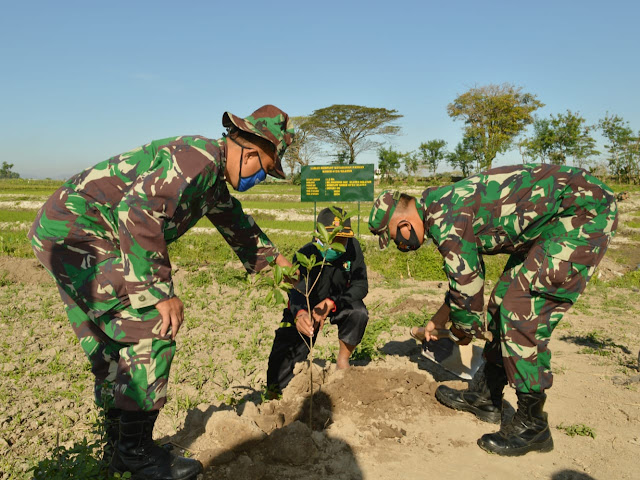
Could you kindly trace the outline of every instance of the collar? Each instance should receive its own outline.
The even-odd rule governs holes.
[[[227,140],[225,136],[217,141],[220,151],[220,163],[223,168],[223,170],[226,165],[227,157],[226,159],[227,147]]]
[[[438,205],[438,193],[439,187],[429,187],[423,191],[423,192],[419,199],[417,199],[417,207],[418,213],[421,218],[422,219],[425,231],[425,237],[431,238],[430,231],[433,221],[433,209],[430,215],[429,209],[432,209]]]
[[[426,212],[425,201],[424,197],[420,197],[422,198],[416,199],[416,207],[418,214],[423,222],[424,223],[425,222]]]

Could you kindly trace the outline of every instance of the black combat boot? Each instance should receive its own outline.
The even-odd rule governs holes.
[[[146,412],[133,412],[123,411],[120,420],[120,434],[109,470],[109,474],[131,472],[133,480],[193,480],[203,469],[199,461],[174,455],[167,450],[155,444],[152,439],[153,428],[158,415],[158,411]]]
[[[104,445],[102,461],[104,465],[109,465],[113,455],[117,441],[118,441],[120,428],[120,417],[123,411],[115,408],[111,408],[104,413],[104,435],[105,445]]]
[[[532,451],[548,452],[553,450],[553,441],[547,419],[547,414],[542,411],[546,398],[546,393],[526,393],[516,392],[518,397],[518,410],[510,422],[502,426],[497,433],[483,435],[477,442],[480,447],[488,452],[506,456],[520,456]]]
[[[453,409],[469,412],[474,414],[481,420],[489,423],[500,424],[503,399],[503,390],[507,383],[507,379],[503,367],[490,363],[486,363],[484,367],[484,380],[472,383],[468,390],[456,390],[444,385],[439,386],[436,390],[435,395],[438,400],[443,404]]]

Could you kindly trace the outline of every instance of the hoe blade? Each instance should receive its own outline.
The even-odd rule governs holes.
[[[422,341],[422,355],[429,360],[438,364],[446,370],[462,379],[469,380],[472,378],[483,362],[482,353],[482,348],[476,345],[471,344],[461,347],[448,338],[443,338],[435,341]]]

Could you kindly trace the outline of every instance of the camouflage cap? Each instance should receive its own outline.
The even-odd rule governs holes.
[[[275,177],[284,179],[285,175],[281,164],[281,160],[288,146],[293,142],[294,134],[294,130],[289,124],[289,116],[284,112],[278,108],[272,105],[264,105],[245,118],[238,117],[228,112],[223,113],[222,121],[223,127],[230,128],[234,126],[246,132],[254,134],[265,139],[274,145],[276,153],[275,164],[275,168],[267,173]]]
[[[394,191],[384,190],[375,200],[371,211],[368,223],[369,228],[372,234],[379,236],[379,245],[380,249],[384,249],[388,246],[390,238],[388,224],[394,212],[401,194],[399,191]]]

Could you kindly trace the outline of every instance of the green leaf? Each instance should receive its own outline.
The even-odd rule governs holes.
[[[274,276],[275,284],[278,285],[280,284],[283,278],[283,274],[282,269],[283,268],[278,265],[276,265],[274,271]]]
[[[341,221],[343,218],[342,213],[339,212],[335,207],[331,206],[329,208],[332,213],[333,213],[335,217],[339,218]]]
[[[331,248],[335,251],[337,252],[344,253],[346,250],[345,246],[340,243],[336,242],[332,244],[331,243]]]
[[[316,256],[315,255],[311,255],[311,256],[309,259],[309,263],[307,269],[309,271],[313,269],[319,263]]]
[[[337,235],[343,228],[342,226],[337,226],[339,227],[334,228],[334,230],[329,234],[328,243],[329,244],[333,243],[334,240]]]
[[[308,270],[309,268],[310,259],[304,255],[298,252],[296,252],[296,258],[300,265]]]
[[[326,244],[330,243],[329,238],[329,234],[326,229],[325,226],[320,223],[317,223],[317,230],[319,239],[325,244]]]
[[[280,290],[276,290],[275,293],[275,297],[276,305],[280,305],[281,304],[286,303],[283,295],[281,291]]]
[[[322,244],[316,241],[314,241],[313,244],[315,246],[319,253],[326,252],[326,250],[330,247],[326,244]]]

